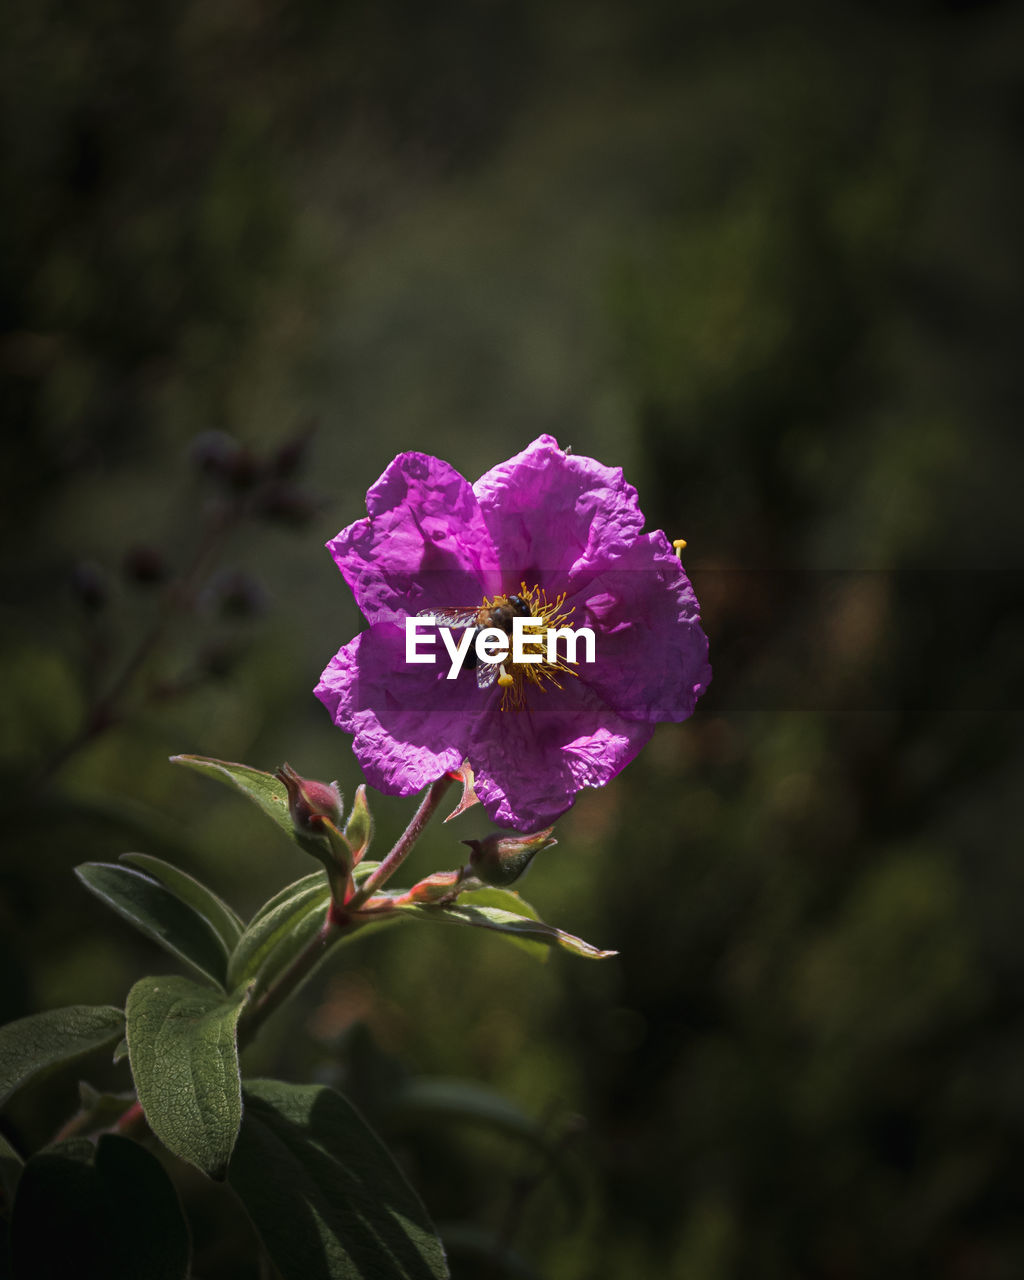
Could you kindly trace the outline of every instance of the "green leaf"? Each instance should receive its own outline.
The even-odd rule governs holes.
[[[145,934],[200,973],[222,986],[226,977],[228,950],[209,922],[191,906],[150,875],[138,870],[114,864],[86,863],[75,868],[75,873],[87,888]]]
[[[128,1046],[126,1037],[122,1037],[115,1049],[112,1059],[114,1065],[118,1064],[123,1060],[128,1057]]]
[[[247,996],[243,993],[228,999],[181,976],[143,978],[130,990],[126,1010],[129,1057],[139,1099],[153,1132],[170,1151],[214,1178],[223,1178],[241,1122],[241,1099],[236,1026]]]
[[[87,1082],[79,1081],[80,1110],[72,1121],[76,1136],[87,1136],[102,1130],[112,1128],[120,1118],[136,1101],[135,1092],[105,1093],[97,1090]]]
[[[374,824],[366,796],[366,784],[360,784],[356,790],[352,807],[344,831],[344,838],[356,864],[361,860],[372,841],[374,829]]]
[[[0,1134],[0,1217],[6,1216],[7,1207],[13,1199],[23,1167],[23,1162],[20,1155],[2,1134]]]
[[[264,991],[325,924],[330,898],[330,891],[325,873],[318,870],[283,889],[259,909],[243,933],[228,965],[228,986],[233,991],[252,984],[254,997]],[[374,862],[365,862],[354,869],[353,875],[357,884],[369,876],[378,864]],[[387,923],[387,917],[383,917],[380,923]]]
[[[548,948],[560,948],[586,958],[601,959],[614,956],[618,952],[599,949],[580,939],[542,921],[534,910],[513,891],[490,888],[466,894],[450,905],[403,904],[396,906],[395,913],[407,914],[448,924],[466,925],[495,931],[523,944],[534,954],[545,955]]]
[[[543,1280],[542,1276],[520,1255],[509,1247],[503,1233],[495,1233],[475,1223],[442,1223],[438,1229],[445,1246],[455,1259],[464,1259],[473,1266],[473,1274],[482,1274],[495,1280],[505,1276],[510,1280]]]
[[[491,907],[499,909],[525,919],[540,921],[540,916],[536,909],[524,900],[515,889],[497,887],[485,887],[469,891],[461,895],[458,901],[464,906]]]
[[[40,1071],[116,1041],[124,1032],[124,1015],[120,1009],[108,1006],[88,1006],[80,1005],[45,1012],[25,1017],[0,1028],[0,1106],[17,1089]]]
[[[119,861],[141,869],[203,916],[220,938],[229,954],[236,944],[243,928],[242,920],[219,896],[192,876],[173,865],[153,856],[143,853],[126,853],[121,855]]]
[[[88,1140],[77,1139],[42,1151],[27,1161],[15,1198],[11,1224],[11,1261],[14,1280],[67,1280],[68,1276],[101,1277],[105,1280],[185,1280],[189,1273],[189,1234],[170,1178],[155,1157],[138,1144],[121,1136],[103,1135],[95,1148]]]
[[[243,933],[231,957],[227,975],[230,989],[235,990],[256,980],[258,990],[263,990],[290,962],[302,947],[323,927],[330,899],[330,892],[325,872],[318,871],[299,880],[283,890],[260,909]]]
[[[438,1280],[448,1276],[444,1253],[424,1208],[383,1144],[342,1096],[323,1086],[297,1086],[270,1080],[251,1080],[245,1085],[246,1111],[229,1174],[229,1181],[240,1197],[284,1280]]]
[[[289,810],[286,787],[272,774],[237,763],[188,754],[171,756],[171,762],[180,764],[234,787],[254,803],[292,839],[297,838]]]

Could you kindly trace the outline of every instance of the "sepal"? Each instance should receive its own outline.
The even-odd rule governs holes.
[[[353,866],[357,865],[367,851],[372,841],[374,826],[366,795],[366,784],[360,784],[356,789],[353,805],[344,829],[344,837],[351,855]]]
[[[447,776],[453,780],[462,783],[462,795],[458,804],[447,816],[443,822],[449,822],[471,807],[479,802],[474,790],[474,773],[468,761],[464,761],[458,770],[450,771]]]
[[[465,872],[470,873],[483,883],[497,887],[507,887],[514,883],[524,874],[536,854],[557,844],[557,840],[552,837],[553,826],[531,835],[525,836],[511,836],[494,833],[481,840],[472,839],[461,841],[471,849],[470,860]]]
[[[394,903],[432,904],[451,900],[455,897],[465,878],[463,871],[447,871],[435,873],[423,879],[406,892],[394,899]]]

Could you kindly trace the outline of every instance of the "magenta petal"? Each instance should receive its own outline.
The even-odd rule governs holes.
[[[578,666],[579,676],[609,705],[627,720],[680,721],[687,718],[711,680],[707,638],[700,624],[699,606],[691,585],[663,532],[643,536],[607,570],[591,580],[586,590],[568,602],[574,606],[571,626],[591,626],[595,632],[595,663]]]
[[[571,806],[579,789],[604,785],[633,759],[653,733],[651,725],[623,720],[582,682],[569,677],[563,689],[534,697],[522,712],[498,712],[479,724],[466,752],[475,774],[474,790],[492,821],[502,826],[530,832],[551,823]]]
[[[394,460],[367,494],[368,518],[352,523],[327,544],[366,618],[372,623],[398,620],[427,608],[472,606],[478,603],[485,591],[498,589],[496,552],[470,484],[449,463],[422,453],[405,453]]]
[[[655,721],[685,719],[710,680],[707,645],[693,591],[663,533],[645,535],[636,493],[618,470],[561,450],[553,437],[542,436],[516,457],[486,473],[473,489],[448,463],[411,452],[397,458],[367,495],[368,517],[346,528],[328,545],[372,627],[336,654],[316,691],[340,727],[354,735],[354,750],[371,785],[389,793],[410,794],[468,759],[474,769],[476,793],[494,822],[526,831],[545,826],[570,807],[580,788],[601,786],[615,776],[649,739]],[[596,636],[596,662],[579,664],[558,688],[525,686],[525,708],[501,712],[503,693],[496,683],[481,691],[472,670],[447,681],[448,659],[439,647],[434,665],[408,663],[403,622],[410,614],[475,607],[485,595],[517,591],[521,581],[543,588],[553,603],[561,594],[571,627],[591,626]]]
[[[314,694],[327,706],[336,725],[354,735],[353,749],[369,785],[387,794],[407,795],[421,790],[449,770],[458,769],[465,756],[465,747],[480,711],[467,709],[463,690],[476,694],[475,686],[444,680],[445,665],[411,665],[404,663],[404,630],[392,624],[381,624],[359,634],[336,654],[324,672]]]
[[[543,435],[512,459],[489,470],[473,487],[494,545],[498,547],[507,591],[517,588],[520,580],[567,585],[574,568],[607,562],[623,552],[640,533],[644,524],[635,489],[624,480],[621,468],[609,468],[591,458],[564,452],[552,436]]]

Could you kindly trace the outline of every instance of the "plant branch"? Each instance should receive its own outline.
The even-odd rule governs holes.
[[[409,825],[391,850],[345,905],[348,910],[355,910],[390,879],[407,857],[454,780],[446,773],[432,784]]]
[[[368,921],[375,912],[358,910],[371,895],[393,875],[408,856],[453,781],[446,774],[432,784],[408,826],[383,861],[359,888],[352,893],[347,902],[340,904],[332,899],[322,928],[285,970],[246,1010],[240,1019],[238,1034],[240,1048],[250,1042],[263,1022],[307,979],[331,946]]]
[[[359,922],[355,921],[342,922],[330,909],[321,929],[285,970],[243,1013],[238,1024],[238,1039],[239,1049],[250,1043],[261,1025],[310,975],[333,944],[340,940],[344,933]]]

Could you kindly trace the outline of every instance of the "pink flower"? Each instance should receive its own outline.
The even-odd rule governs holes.
[[[604,785],[635,757],[659,721],[681,721],[691,714],[711,675],[696,597],[672,547],[662,532],[645,533],[635,491],[618,470],[564,451],[546,434],[513,458],[489,471],[472,486],[448,464],[427,454],[405,453],[395,459],[367,495],[368,516],[343,529],[328,546],[370,625],[335,655],[315,691],[339,727],[354,735],[354,752],[370,785],[388,794],[413,794],[467,759],[475,772],[475,791],[493,822],[527,832],[548,824],[571,806],[579,789]],[[555,625],[594,631],[594,661],[503,665],[501,679],[483,688],[472,669],[448,680],[449,660],[438,638],[436,664],[406,663],[405,618],[498,604],[522,597],[532,614]]]

